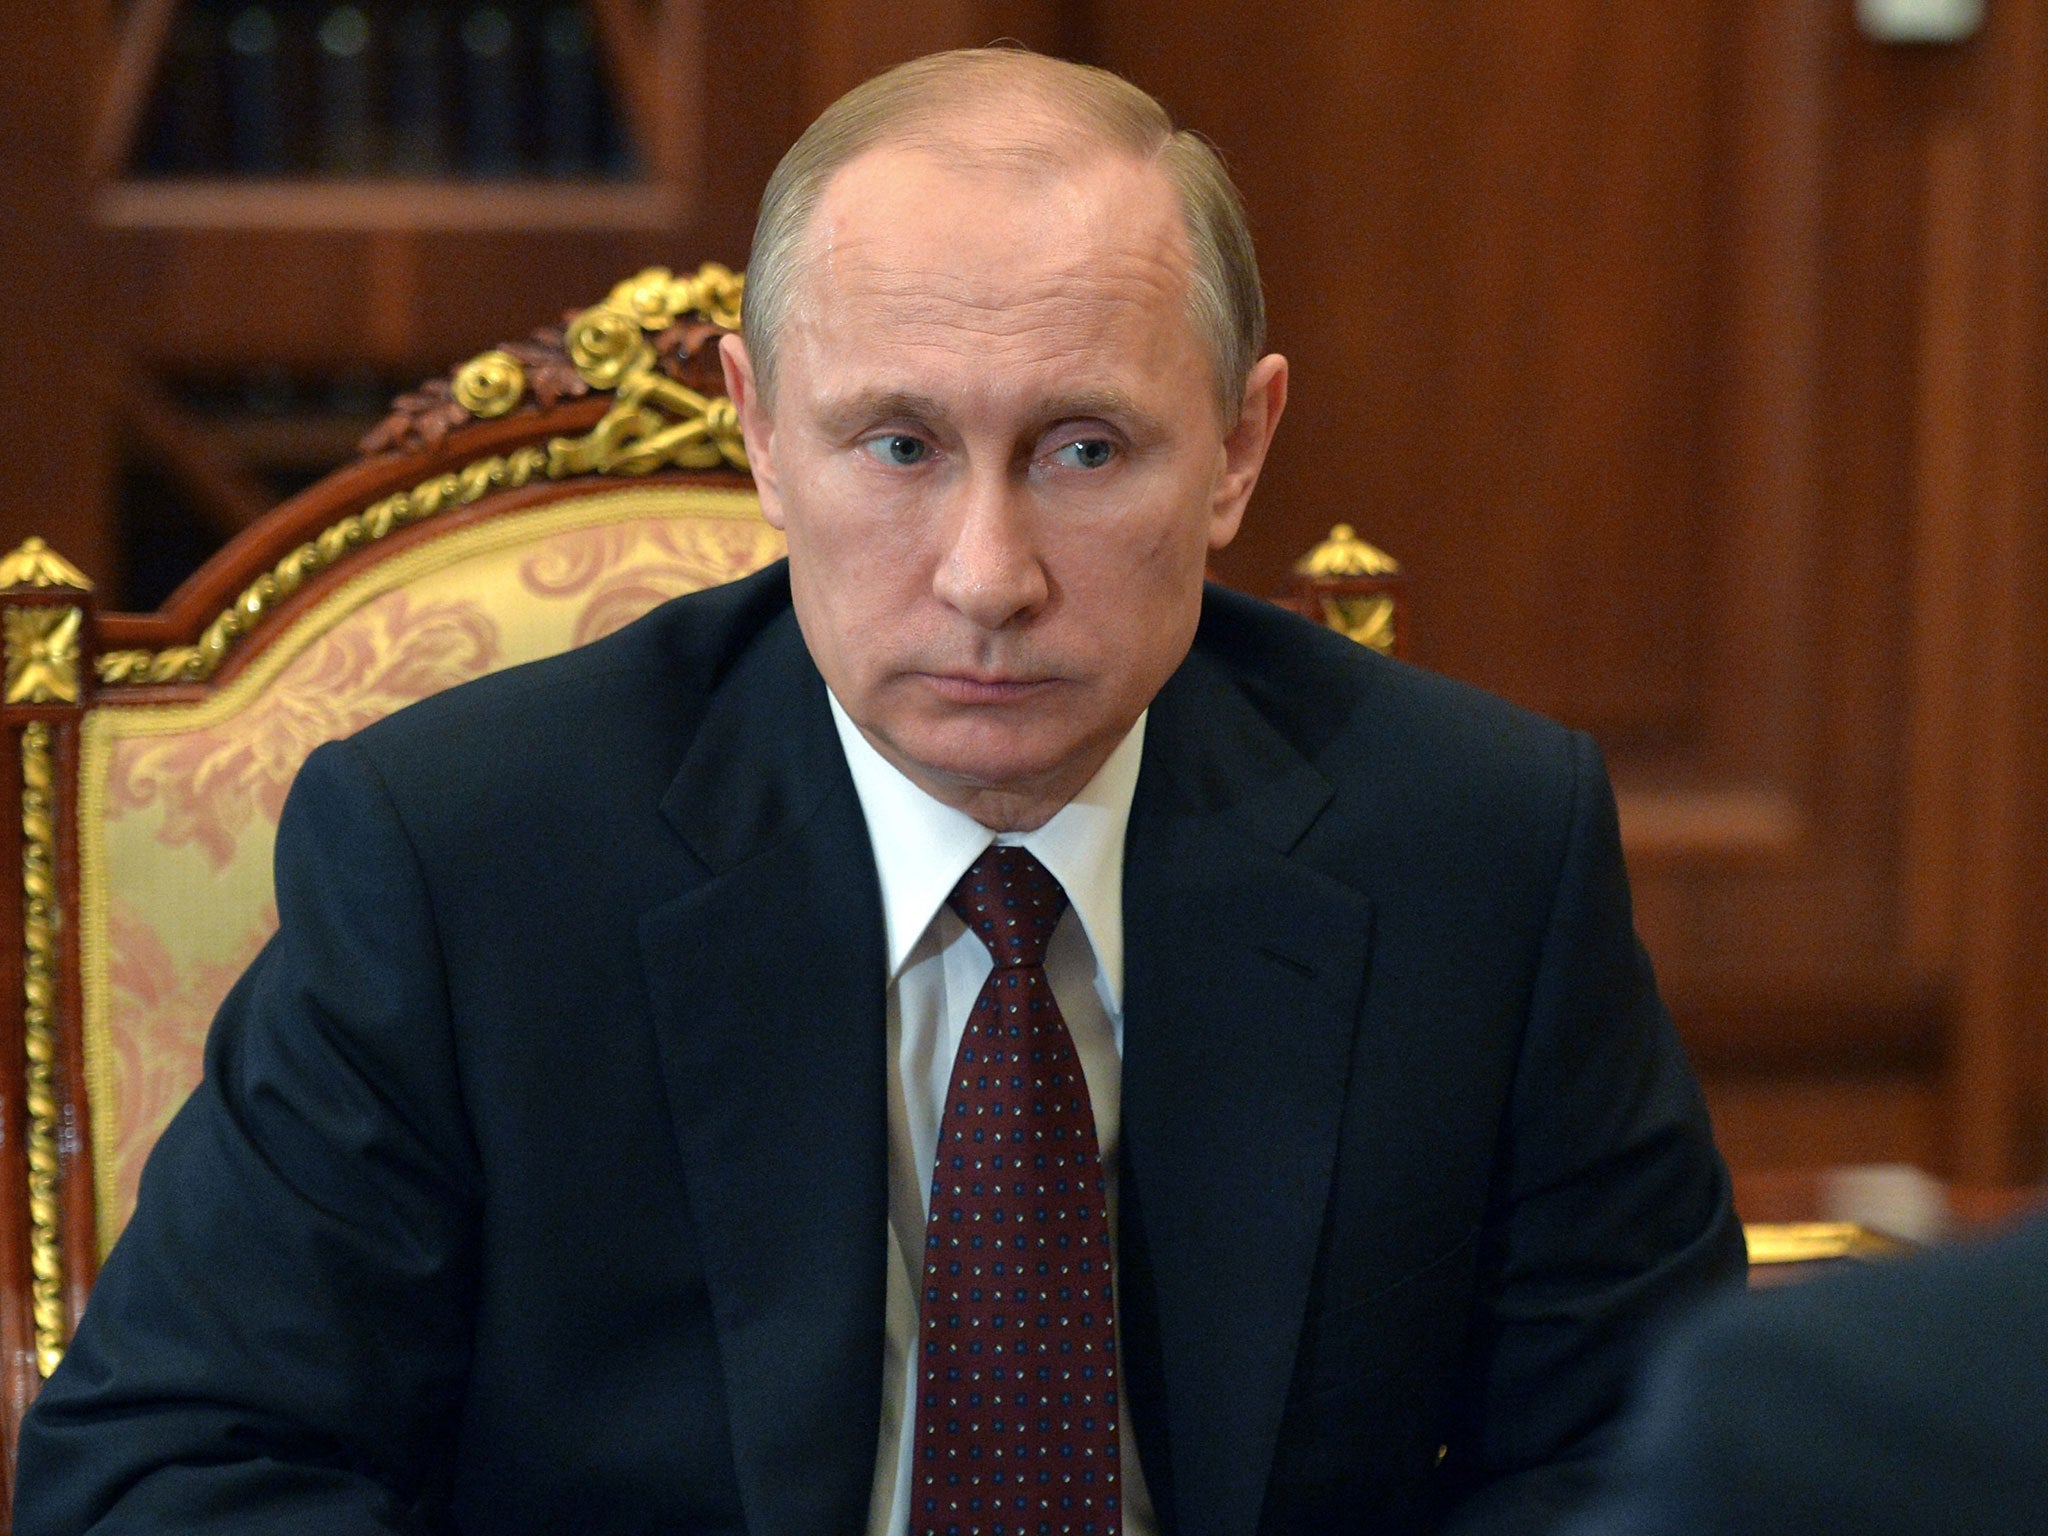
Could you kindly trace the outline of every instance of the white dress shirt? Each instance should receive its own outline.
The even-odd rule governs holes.
[[[945,904],[965,869],[993,842],[1024,846],[1061,883],[1071,901],[1048,946],[1045,970],[1086,1076],[1107,1183],[1112,1236],[1116,1229],[1122,1026],[1123,945],[1121,884],[1126,830],[1141,757],[1145,720],[1142,716],[1087,786],[1043,826],[1029,833],[999,835],[920,789],[875,750],[833,697],[831,708],[873,845],[884,915],[889,1063],[890,1229],[881,1425],[868,1536],[904,1536],[909,1524],[918,1365],[915,1349],[930,1181],[952,1066],[975,999],[993,964],[987,948]],[[1155,1536],[1156,1522],[1139,1467],[1126,1392],[1119,1391],[1123,1524],[1125,1536]]]

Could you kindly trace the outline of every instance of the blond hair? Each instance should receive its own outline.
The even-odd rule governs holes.
[[[784,156],[764,190],[746,277],[743,334],[762,395],[772,400],[775,339],[783,325],[804,263],[806,236],[815,211],[833,174],[860,155],[883,144],[908,146],[971,160],[1070,164],[1075,154],[1043,129],[1079,129],[1084,142],[1118,149],[1158,166],[1177,192],[1191,251],[1190,318],[1211,352],[1222,420],[1235,422],[1248,376],[1264,345],[1264,302],[1242,201],[1213,147],[1194,133],[1176,129],[1163,107],[1146,93],[1110,72],[1005,46],[935,53],[898,66],[849,91],[817,118]],[[962,117],[990,117],[992,103],[1022,99],[1052,119],[985,143],[966,141],[958,133]]]

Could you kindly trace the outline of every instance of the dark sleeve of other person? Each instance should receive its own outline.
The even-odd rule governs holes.
[[[1712,1307],[1674,1338],[1647,1382],[1606,1501],[1572,1536],[1971,1536],[2010,1536],[2048,1528],[2048,1218],[2003,1238],[1731,1300]]]

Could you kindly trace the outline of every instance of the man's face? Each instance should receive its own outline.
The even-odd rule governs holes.
[[[740,342],[727,340],[727,369],[768,520],[787,533],[796,618],[823,677],[868,741],[917,784],[993,827],[1038,826],[1086,784],[1188,651],[1208,553],[1233,537],[1285,395],[1285,361],[1270,356],[1256,370],[1239,423],[1219,419],[1211,357],[1187,316],[1188,245],[1172,186],[1145,163],[1105,151],[1066,171],[965,169],[912,149],[879,148],[849,163],[830,182],[808,235],[808,258],[777,346],[774,402],[761,400]]]

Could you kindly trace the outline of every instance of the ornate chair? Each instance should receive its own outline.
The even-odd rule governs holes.
[[[200,571],[155,615],[100,613],[86,579],[38,540],[0,562],[5,671],[0,733],[21,815],[6,818],[0,854],[21,876],[0,881],[6,920],[19,935],[0,1016],[0,1340],[7,1366],[6,1468],[21,1414],[62,1353],[102,1257],[128,1216],[146,1152],[199,1075],[202,1038],[221,997],[276,924],[269,857],[286,787],[311,749],[442,687],[604,635],[667,597],[747,574],[781,555],[781,537],[759,517],[733,408],[722,392],[716,340],[737,323],[741,281],[721,266],[684,278],[649,269],[564,325],[490,352],[397,403],[356,460],[274,510]],[[1402,631],[1391,563],[1341,530],[1306,563],[1287,600],[1306,613],[1389,649]]]

